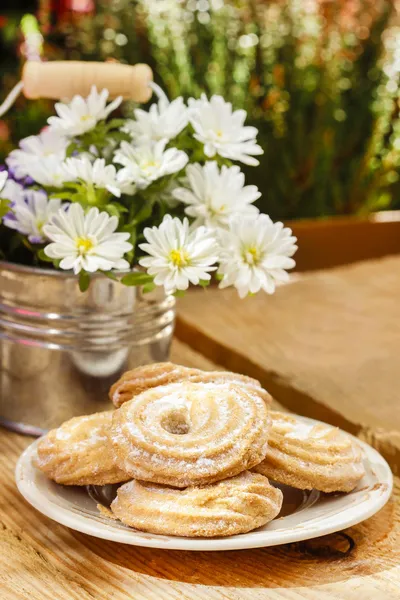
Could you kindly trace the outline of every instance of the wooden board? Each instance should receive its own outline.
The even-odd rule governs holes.
[[[311,541],[249,551],[198,553],[137,548],[100,540],[68,529],[51,521],[30,507],[19,494],[14,483],[14,465],[21,451],[30,443],[30,439],[0,430],[0,600],[291,600],[399,600],[400,593],[400,480],[396,479],[396,489],[392,500],[382,511],[365,523],[342,532]],[[181,343],[175,342],[171,357],[177,362],[206,369],[219,368],[214,363]]]
[[[296,271],[305,271],[330,268],[336,266],[400,253],[400,211],[386,211],[372,214],[365,218],[349,216],[324,219],[314,219],[296,220],[286,223],[297,237],[299,249],[296,255]]]
[[[235,290],[195,290],[180,300],[177,336],[209,358],[232,370],[240,370],[259,379],[278,401],[293,411],[338,425],[371,443],[381,451],[396,473],[400,474],[400,403],[399,399],[400,329],[399,303],[400,291],[400,257],[390,257],[380,260],[295,276],[292,284],[281,287],[273,297],[262,294],[240,301]]]

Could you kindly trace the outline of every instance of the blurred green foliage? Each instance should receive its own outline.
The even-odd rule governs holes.
[[[15,9],[11,11],[5,11],[3,15],[0,8],[0,70],[1,74],[0,93],[0,104],[7,94],[19,80],[22,62],[24,57],[24,39],[21,29],[21,23],[24,13],[22,4],[27,4],[20,1],[15,3]],[[35,134],[46,124],[47,119],[53,108],[52,103],[44,101],[36,102],[30,102],[21,95],[10,111],[0,119],[0,164],[4,163],[4,158],[18,143],[21,138]]]
[[[259,205],[274,218],[312,217],[339,214],[362,214],[399,205],[400,143],[399,97],[400,37],[398,5],[390,0],[269,0],[94,0],[79,0],[79,10],[55,15],[45,9],[46,1],[39,16],[48,47],[53,54],[71,59],[104,60],[110,58],[129,63],[148,62],[154,69],[157,80],[171,97],[219,93],[232,102],[235,107],[247,109],[250,121],[260,130],[259,139],[264,151],[260,167],[247,172],[248,182],[257,184],[264,193]]]

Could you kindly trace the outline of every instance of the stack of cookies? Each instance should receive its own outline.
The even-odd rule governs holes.
[[[224,536],[247,532],[266,524],[280,513],[283,497],[281,490],[270,483],[269,479],[301,489],[317,489],[324,492],[352,491],[364,474],[361,452],[348,435],[328,425],[308,425],[298,417],[270,410],[271,398],[257,380],[230,372],[206,372],[168,363],[160,363],[137,368],[126,373],[110,389],[110,398],[117,409],[72,419],[47,434],[39,443],[36,466],[60,485],[94,485],[121,484],[109,510],[99,506],[102,513],[137,529],[153,533],[197,537]]]

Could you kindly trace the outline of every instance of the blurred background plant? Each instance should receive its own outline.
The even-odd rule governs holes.
[[[27,13],[28,9],[34,12],[37,4],[34,0],[5,0],[0,9],[0,70],[1,74],[0,87],[0,103],[20,77],[21,64],[27,59],[38,60],[43,52],[43,38],[39,29],[37,21],[32,14]],[[46,124],[47,117],[52,112],[52,104],[46,101],[34,102],[28,102],[21,96],[11,112],[4,117],[0,119],[0,163],[4,162],[5,157],[18,143],[19,139],[38,132],[38,128]]]
[[[116,60],[129,63],[148,62],[153,67],[157,81],[172,98],[180,95],[221,94],[237,108],[247,109],[251,123],[260,129],[259,141],[264,149],[260,167],[247,172],[248,182],[257,184],[263,192],[259,205],[275,219],[327,216],[337,214],[366,214],[375,210],[398,207],[400,203],[400,141],[399,92],[400,46],[399,4],[394,0],[110,0],[40,0],[37,14],[39,26],[35,31],[34,20],[25,17],[21,27],[0,21],[3,40],[18,47],[14,54],[21,63],[32,51],[46,59]],[[0,125],[0,143],[3,156],[18,139],[36,131],[45,121],[51,107],[45,102],[28,102],[22,98]],[[18,75],[16,61],[9,60],[1,92],[3,97]]]

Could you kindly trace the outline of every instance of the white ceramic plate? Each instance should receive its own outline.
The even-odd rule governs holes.
[[[366,474],[356,489],[348,494],[325,495],[315,491],[305,493],[286,486],[280,486],[284,495],[284,502],[280,516],[265,526],[249,533],[222,538],[188,538],[151,534],[138,531],[102,516],[97,509],[95,500],[90,496],[85,488],[62,486],[51,481],[33,465],[38,441],[30,445],[21,456],[16,467],[16,481],[20,492],[31,505],[50,518],[72,529],[100,538],[133,545],[166,549],[209,551],[242,549],[271,546],[304,540],[335,532],[356,524],[370,517],[383,507],[391,495],[393,479],[389,466],[379,453],[365,443],[353,438],[362,449]],[[304,418],[305,422],[316,424],[318,422]]]

